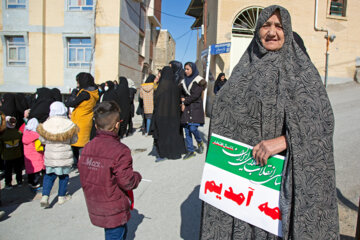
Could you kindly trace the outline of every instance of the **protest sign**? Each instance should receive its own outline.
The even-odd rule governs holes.
[[[252,157],[252,147],[242,143],[216,134],[212,134],[203,173],[200,189],[200,199],[233,216],[276,235],[282,237],[281,218],[281,213],[279,207],[279,202],[282,173],[284,162],[284,157],[276,155],[268,159],[268,164],[262,167],[258,165]]]

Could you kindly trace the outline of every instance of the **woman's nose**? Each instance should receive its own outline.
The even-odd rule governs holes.
[[[276,34],[276,27],[273,25],[271,25],[271,27],[269,29],[268,35],[271,36],[275,36]]]

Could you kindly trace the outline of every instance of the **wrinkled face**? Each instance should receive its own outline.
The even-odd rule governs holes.
[[[264,48],[270,51],[276,51],[281,49],[284,43],[285,39],[279,11],[276,11],[263,25],[260,29],[259,33],[261,42]]]
[[[192,68],[188,65],[187,65],[184,67],[186,76],[188,76],[188,77],[192,75]]]

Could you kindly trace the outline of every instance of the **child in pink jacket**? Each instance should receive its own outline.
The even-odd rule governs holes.
[[[40,178],[41,178],[40,174],[44,167],[44,156],[43,147],[39,139],[39,134],[35,131],[39,123],[36,118],[31,118],[28,122],[25,128],[22,139],[24,148],[24,160],[26,172],[28,175],[28,183],[31,188],[36,189],[40,187]]]

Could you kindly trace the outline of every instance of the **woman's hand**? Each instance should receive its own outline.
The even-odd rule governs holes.
[[[181,104],[181,110],[183,113],[185,109],[185,105],[183,104]]]
[[[253,148],[252,155],[256,160],[257,164],[261,164],[261,166],[267,165],[267,161],[270,156],[277,154],[287,149],[287,145],[285,136],[281,136],[276,138],[262,141]]]

